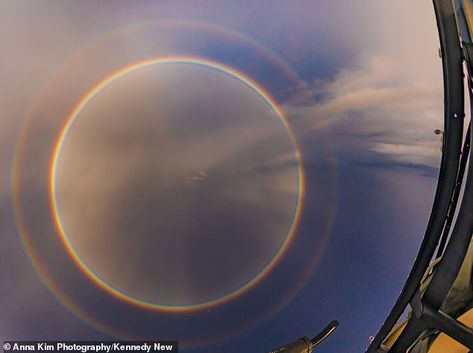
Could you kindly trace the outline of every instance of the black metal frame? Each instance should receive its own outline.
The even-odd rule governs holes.
[[[444,83],[444,140],[442,157],[436,193],[427,229],[415,262],[402,291],[388,317],[368,349],[367,353],[385,353],[382,343],[387,337],[408,305],[414,310],[401,334],[387,352],[392,353],[404,353],[426,329],[444,332],[473,351],[473,330],[451,317],[440,311],[442,305],[457,276],[466,254],[473,232],[473,159],[470,148],[472,134],[468,132],[462,147],[464,116],[464,103],[463,60],[470,64],[468,51],[463,54],[458,31],[456,15],[451,0],[433,0],[441,46]],[[421,297],[419,290],[420,284],[441,238],[438,253],[442,258],[433,273],[425,294]],[[468,161],[468,167],[464,190],[459,206],[460,190]],[[457,212],[454,226],[451,230],[455,212]],[[473,99],[471,87],[469,99]],[[471,79],[467,80],[471,86]]]

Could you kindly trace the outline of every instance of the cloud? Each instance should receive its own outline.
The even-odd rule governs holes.
[[[333,134],[340,152],[355,158],[363,158],[363,153],[371,158],[386,158],[395,162],[434,167],[438,165],[441,142],[438,136],[433,134],[433,129],[442,128],[442,105],[443,101],[440,60],[435,54],[435,49],[437,32],[432,19],[424,16],[415,27],[409,27],[410,16],[400,30],[397,26],[385,29],[380,35],[383,40],[373,41],[373,47],[358,54],[352,64],[340,68],[332,79],[313,82],[312,86],[313,102],[309,104],[288,103],[283,107],[301,135],[306,138],[316,130],[326,130]],[[404,4],[398,4],[392,9],[382,9],[395,12]],[[409,28],[408,34],[403,27]],[[416,48],[419,42],[424,43]],[[429,36],[425,35],[427,29]]]

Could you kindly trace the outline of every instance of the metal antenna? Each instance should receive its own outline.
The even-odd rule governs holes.
[[[271,350],[267,353],[312,353],[313,349],[328,337],[338,326],[339,322],[335,320],[331,322],[320,332],[312,339],[310,340],[306,337],[299,338],[299,339],[291,343],[276,349]]]
[[[330,335],[332,334],[334,330],[338,327],[339,323],[337,320],[333,320],[328,324],[326,328],[325,328],[311,340],[313,347],[317,346],[319,344],[323,341]]]

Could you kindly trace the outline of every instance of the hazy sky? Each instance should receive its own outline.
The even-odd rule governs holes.
[[[0,106],[0,226],[1,300],[0,339],[179,339],[185,352],[263,352],[304,335],[310,336],[334,318],[342,322],[335,335],[324,344],[324,352],[363,352],[393,305],[418,250],[432,201],[440,156],[440,140],[432,131],[442,127],[442,86],[437,31],[430,1],[249,1],[18,1],[0,2],[1,59]],[[50,198],[51,169],[59,137],[73,111],[98,83],[122,69],[143,61],[166,59],[172,63],[156,64],[127,73],[94,94],[77,114],[57,155],[56,200],[67,240],[88,269],[79,268],[61,241]],[[124,294],[160,307],[145,308],[116,297],[97,285],[97,277]],[[177,313],[173,306],[192,306]]]

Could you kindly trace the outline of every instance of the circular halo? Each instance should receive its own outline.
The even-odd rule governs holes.
[[[263,279],[277,264],[287,249],[295,233],[300,216],[304,192],[304,176],[299,148],[285,116],[282,111],[266,91],[255,82],[243,74],[225,65],[208,60],[194,57],[165,57],[163,58],[154,58],[129,65],[113,73],[98,83],[78,102],[67,119],[65,124],[61,130],[55,146],[50,168],[49,197],[55,225],[60,236],[60,240],[75,263],[86,276],[109,294],[126,302],[148,310],[175,312],[181,312],[205,309],[215,305],[221,304],[233,299],[247,291]],[[151,66],[166,63],[182,63],[199,65],[216,70],[239,81],[248,87],[260,97],[277,115],[283,124],[290,138],[297,161],[297,176],[298,182],[296,207],[288,234],[277,252],[258,274],[235,290],[214,300],[190,305],[163,305],[141,300],[113,287],[97,275],[87,266],[76,252],[67,236],[61,219],[56,196],[56,176],[59,157],[65,140],[75,120],[80,113],[94,97],[98,93],[115,81],[144,68]]]

